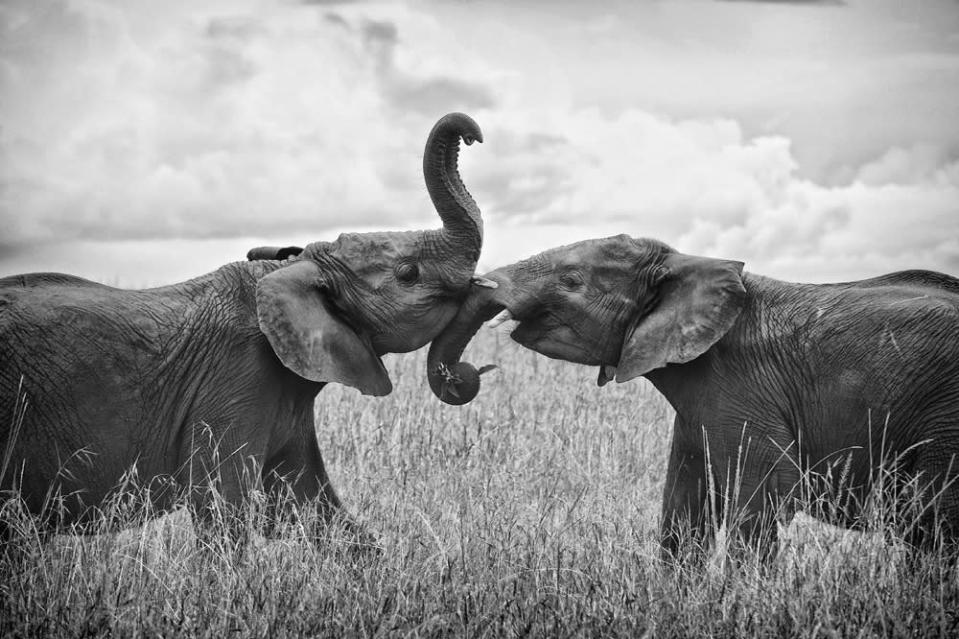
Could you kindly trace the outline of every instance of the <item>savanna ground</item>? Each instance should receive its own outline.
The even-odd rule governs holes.
[[[387,359],[396,390],[387,398],[370,399],[336,385],[320,393],[317,411],[318,436],[332,479],[349,510],[380,539],[382,553],[357,553],[331,529],[329,542],[316,548],[304,539],[304,521],[288,521],[279,540],[254,539],[240,549],[227,537],[199,545],[184,510],[117,534],[62,536],[41,543],[12,498],[3,503],[2,517],[17,532],[0,559],[0,636],[551,636],[691,637],[696,636],[954,636],[959,628],[959,574],[949,551],[909,554],[896,539],[898,523],[880,508],[870,535],[841,531],[801,518],[786,530],[784,547],[777,559],[765,564],[748,553],[735,562],[714,551],[703,561],[664,563],[659,557],[657,525],[672,417],[668,404],[644,381],[596,388],[593,370],[544,359],[511,343],[505,334],[482,330],[466,357],[477,364],[496,363],[501,367],[485,376],[479,398],[465,407],[446,407],[431,395],[424,379],[425,351]],[[142,520],[119,502],[106,508],[108,518]],[[249,511],[251,526],[262,515]]]

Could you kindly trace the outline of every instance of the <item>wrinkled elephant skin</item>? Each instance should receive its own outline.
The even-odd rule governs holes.
[[[847,499],[831,513],[815,512],[840,525],[856,525],[862,501],[883,463],[927,484],[927,496],[939,493],[937,516],[918,517],[906,535],[917,545],[931,541],[934,524],[954,541],[959,535],[959,280],[946,274],[919,270],[894,273],[862,281],[820,285],[790,283],[743,272],[741,262],[684,255],[657,241],[618,236],[559,247],[485,275],[499,286],[474,290],[452,322],[431,344],[427,375],[435,393],[450,404],[468,402],[475,393],[455,386],[471,366],[458,360],[468,342],[486,319],[518,321],[513,339],[546,356],[598,367],[598,385],[646,376],[676,409],[663,505],[662,538],[666,549],[675,550],[680,533],[707,536],[707,487],[713,484],[720,521],[724,494],[742,518],[737,530],[747,539],[772,549],[776,528],[770,518],[778,506],[787,517],[803,479]],[[461,371],[454,380],[444,372]]]
[[[343,383],[375,397],[391,392],[392,385],[380,358],[383,353],[409,351],[425,345],[449,322],[470,288],[482,241],[482,223],[478,208],[458,176],[459,142],[483,141],[478,125],[463,114],[449,114],[435,124],[424,150],[424,177],[443,226],[438,230],[344,234],[334,241],[298,247],[262,247],[251,250],[248,261],[233,263],[185,283],[147,290],[121,290],[67,275],[43,273],[0,278],[0,441],[7,445],[0,489],[17,489],[32,513],[47,512],[53,526],[84,521],[131,470],[141,484],[149,484],[154,507],[167,508],[182,485],[199,487],[190,497],[202,518],[208,515],[208,479],[213,477],[228,505],[241,503],[251,485],[261,485],[272,498],[290,489],[298,501],[314,500],[325,519],[343,512],[326,472],[314,431],[314,398],[327,382]],[[22,395],[27,403],[21,420],[12,418]],[[62,503],[48,503],[59,494]]]

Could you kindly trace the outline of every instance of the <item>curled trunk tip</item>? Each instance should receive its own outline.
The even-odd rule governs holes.
[[[480,385],[479,376],[493,367],[485,366],[478,370],[471,364],[459,360],[469,342],[485,321],[504,307],[496,301],[496,295],[501,292],[502,284],[495,288],[474,286],[455,317],[440,334],[431,343],[427,358],[427,377],[432,392],[443,402],[454,405],[464,404],[475,398],[479,391]]]
[[[432,392],[442,401],[451,405],[460,405],[470,402],[477,396],[480,386],[479,372],[472,364],[465,362],[455,362],[448,365],[443,363],[437,364],[428,371],[428,379]]]

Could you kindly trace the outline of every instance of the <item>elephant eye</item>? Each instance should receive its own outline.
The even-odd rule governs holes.
[[[419,270],[416,264],[411,262],[401,262],[396,268],[395,272],[397,280],[403,283],[408,284],[414,283],[419,277]]]
[[[576,272],[571,271],[565,273],[560,277],[559,281],[562,286],[567,289],[578,289],[583,283],[582,277]]]

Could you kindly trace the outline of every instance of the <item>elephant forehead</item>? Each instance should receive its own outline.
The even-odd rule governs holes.
[[[424,231],[409,231],[350,233],[342,234],[333,242],[327,245],[330,252],[343,261],[361,261],[365,263],[370,261],[393,262],[403,259],[443,262],[459,261],[463,259],[462,251],[456,251],[440,231],[426,230]]]
[[[576,268],[586,271],[611,275],[624,272],[630,272],[638,265],[672,251],[667,245],[656,240],[644,239],[635,239],[627,235],[619,235],[610,237],[585,240],[549,250],[527,261],[530,268],[537,270],[563,270],[569,268]]]
[[[394,269],[402,262],[415,262],[418,266],[422,279],[442,288],[457,289],[467,286],[474,264],[464,263],[460,254],[453,254],[437,233],[429,231],[397,231],[391,232],[348,233],[340,235],[333,243],[317,243],[306,248],[304,256],[310,258],[319,258],[325,253],[376,288],[385,282],[392,281]]]
[[[423,248],[423,232],[409,231],[407,232],[379,232],[342,234],[330,246],[330,252],[343,261],[351,263],[391,262],[406,258],[418,258]]]

